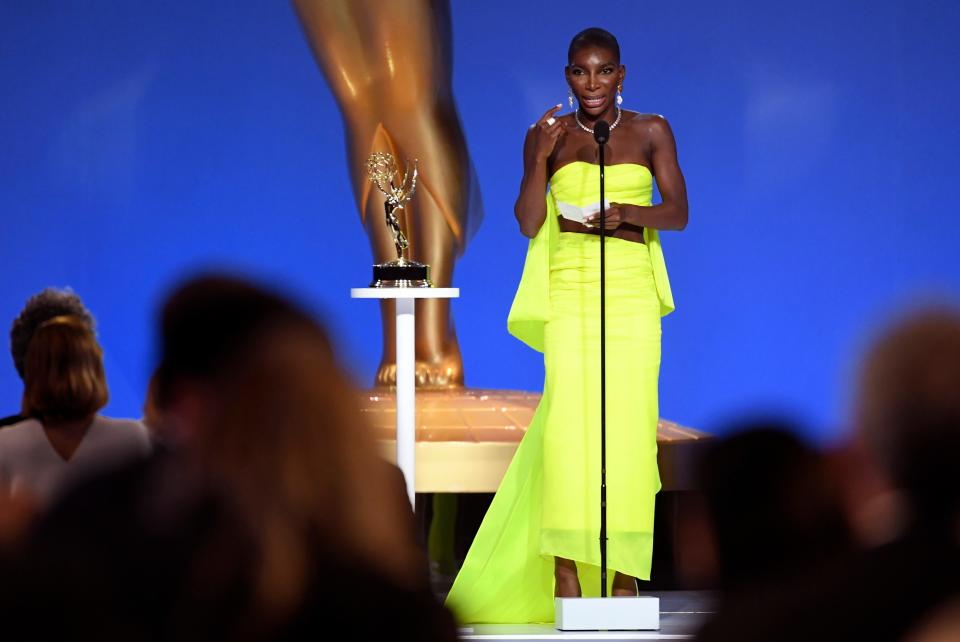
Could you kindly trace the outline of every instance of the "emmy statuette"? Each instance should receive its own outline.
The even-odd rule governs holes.
[[[422,288],[432,286],[429,276],[430,269],[428,265],[407,259],[405,255],[409,244],[396,215],[412,197],[415,191],[418,174],[417,161],[413,161],[412,174],[409,162],[401,179],[395,160],[390,153],[378,152],[371,155],[367,161],[368,178],[387,197],[384,203],[386,222],[392,232],[397,252],[397,258],[393,260],[373,266],[373,280],[369,287],[380,288],[405,287]]]

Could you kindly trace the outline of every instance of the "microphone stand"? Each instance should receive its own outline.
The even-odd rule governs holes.
[[[659,597],[639,597],[632,599],[607,599],[607,539],[606,484],[606,297],[605,242],[607,235],[605,217],[605,145],[609,140],[610,126],[606,121],[597,120],[593,132],[599,147],[600,209],[600,335],[601,401],[600,532],[600,598],[555,598],[556,614],[556,627],[563,631],[655,630],[660,628],[659,611]]]
[[[604,157],[605,145],[609,137],[609,125],[602,119],[595,124],[594,137],[598,144],[599,160],[600,201],[600,347],[601,393],[600,397],[601,409],[601,466],[600,497],[600,531],[599,535],[600,551],[600,596],[607,598],[607,557],[606,476],[606,366],[605,315],[605,242],[606,236],[605,213],[605,180]]]

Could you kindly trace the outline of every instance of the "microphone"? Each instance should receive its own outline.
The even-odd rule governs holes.
[[[610,126],[605,120],[598,120],[594,125],[593,133],[596,142],[601,145],[605,144],[608,140],[610,135]]]

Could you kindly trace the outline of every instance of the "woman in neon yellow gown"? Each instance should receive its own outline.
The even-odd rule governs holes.
[[[619,99],[625,73],[616,39],[606,31],[590,28],[573,37],[565,76],[580,105],[576,112],[558,117],[559,105],[551,109],[529,130],[524,148],[525,172],[515,211],[523,233],[531,239],[521,281],[508,320],[508,331],[544,355],[545,375],[543,398],[487,513],[446,601],[462,623],[552,622],[554,596],[599,595],[600,368],[599,215],[595,214],[582,224],[559,216],[558,202],[583,207],[599,202],[599,173],[592,127],[601,118],[612,125],[606,152],[606,197],[612,204],[606,211],[607,493],[608,577],[613,594],[636,594],[635,578],[649,579],[653,537],[654,498],[660,487],[656,458],[661,317],[674,307],[657,230],[685,228],[687,217],[686,191],[671,130],[663,117],[620,110]],[[654,176],[662,198],[660,205],[650,205]]]

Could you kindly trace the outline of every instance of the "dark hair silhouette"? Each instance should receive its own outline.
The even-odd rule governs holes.
[[[615,36],[602,28],[593,27],[585,29],[574,36],[570,43],[568,50],[568,64],[572,63],[575,53],[580,49],[593,46],[607,49],[613,53],[618,64],[620,60],[620,49],[619,44]]]
[[[44,322],[34,332],[25,357],[23,413],[45,423],[50,422],[79,420],[93,415],[108,402],[108,390],[102,360],[102,351],[91,329],[82,319],[72,316],[58,316]]]
[[[795,428],[787,422],[764,420],[740,424],[734,428],[733,434],[718,441],[704,453],[698,467],[699,486],[705,496],[708,518],[714,529],[721,586],[726,589],[737,588],[800,570],[806,565],[846,550],[849,538],[839,501],[833,490],[825,463],[819,454],[794,436]]]
[[[25,375],[25,365],[27,350],[34,333],[39,326],[50,319],[60,316],[70,316],[79,319],[93,332],[95,331],[95,322],[90,312],[86,309],[78,295],[69,289],[63,290],[52,288],[47,288],[28,299],[24,307],[12,325],[10,333],[11,354],[17,371],[22,380]]]
[[[173,410],[184,389],[201,390],[207,406],[184,452],[213,486],[224,489],[253,533],[258,553],[252,561],[258,609],[280,618],[299,608],[309,589],[319,550],[338,551],[339,557],[376,569],[401,584],[419,581],[419,554],[412,532],[404,529],[410,507],[392,491],[395,483],[394,470],[381,461],[372,433],[361,414],[357,392],[336,361],[327,334],[315,320],[287,300],[232,277],[212,276],[191,281],[174,293],[163,308],[161,323],[161,362],[155,377],[160,411]]]
[[[177,290],[166,302],[161,312],[159,345],[160,361],[155,374],[156,402],[162,408],[169,399],[175,382],[185,380],[210,380],[229,370],[237,356],[256,335],[270,325],[288,321],[310,324],[311,320],[307,315],[284,299],[244,281],[229,276],[211,275],[192,280]]]
[[[909,496],[915,515],[922,520],[953,520],[960,509],[960,478],[956,473],[956,463],[960,458],[960,311],[949,308],[923,310],[913,314],[893,326],[876,342],[862,365],[859,382],[858,429],[889,476]]]

